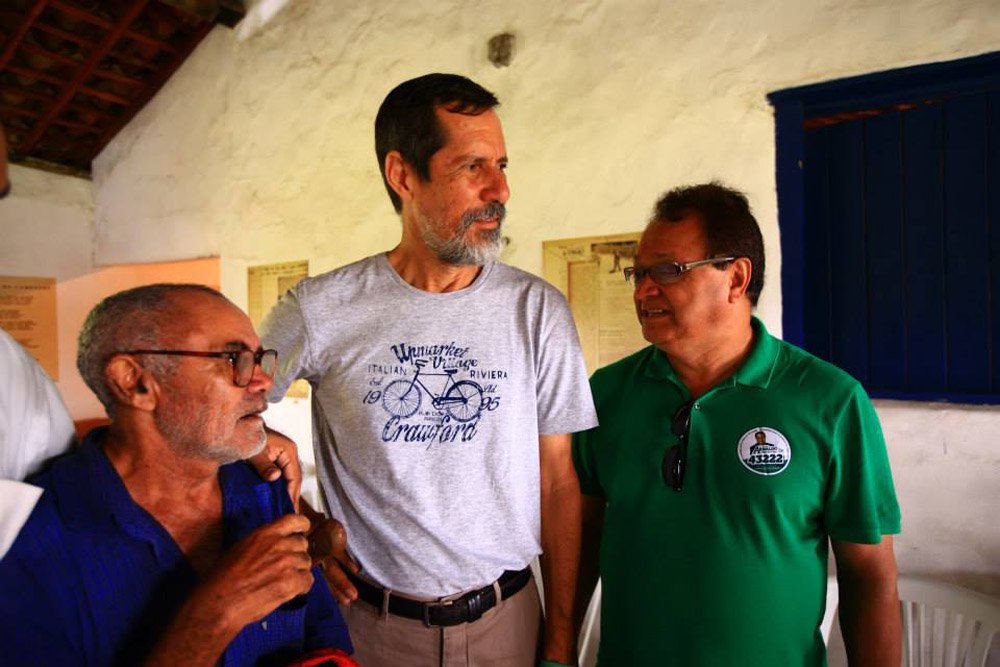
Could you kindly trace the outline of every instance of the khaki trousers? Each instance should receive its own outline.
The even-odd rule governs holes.
[[[363,667],[480,667],[533,667],[537,664],[539,639],[542,620],[540,600],[535,582],[531,580],[523,589],[485,613],[478,621],[447,627],[426,627],[422,621],[387,614],[360,600],[341,608],[355,648],[354,659]]]

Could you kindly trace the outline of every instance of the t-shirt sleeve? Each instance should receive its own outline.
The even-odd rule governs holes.
[[[564,298],[552,289],[553,294],[546,295],[546,309],[542,324],[542,335],[539,347],[536,390],[539,434],[573,433],[597,426],[597,419],[583,358],[574,322]]]
[[[277,402],[284,396],[293,381],[303,377],[308,378],[312,372],[308,328],[303,313],[297,288],[293,288],[285,293],[268,314],[261,325],[261,338],[263,347],[277,350],[278,356],[273,385],[268,397],[271,402]]]
[[[832,433],[830,471],[825,507],[825,522],[827,531],[832,539],[863,544],[878,544],[884,534],[894,534],[900,532],[900,512],[894,488],[886,447],[878,418],[873,406],[860,385],[856,385],[838,418]]]

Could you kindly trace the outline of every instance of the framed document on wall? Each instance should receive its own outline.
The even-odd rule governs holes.
[[[58,345],[56,314],[56,280],[52,278],[20,277],[0,277],[0,326],[28,351],[53,380],[59,380]]]
[[[636,318],[632,296],[634,290],[625,282],[622,269],[633,265],[640,232],[622,234],[548,241],[543,242],[543,276],[566,296],[576,323],[588,371],[592,373],[598,368],[618,360],[647,345]]]
[[[260,326],[267,314],[283,294],[308,275],[308,260],[303,260],[253,266],[248,268],[248,313],[255,328],[259,331]],[[309,384],[304,380],[296,380],[288,389],[285,396],[293,398],[308,398]]]

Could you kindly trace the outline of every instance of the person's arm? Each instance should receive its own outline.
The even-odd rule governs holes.
[[[896,583],[897,573],[891,535],[883,535],[880,545],[862,544],[833,540],[832,545],[836,561],[839,592],[839,620],[850,665],[897,667],[901,662],[902,640],[900,608]]]
[[[312,525],[309,534],[309,551],[315,565],[319,566],[333,595],[339,603],[348,606],[358,597],[358,591],[348,578],[345,571],[349,570],[356,575],[361,568],[349,554],[347,548],[347,533],[341,522],[314,509],[303,499],[300,503],[300,512],[309,519]]]
[[[224,556],[182,606],[146,661],[148,667],[159,666],[215,664],[229,644],[246,625],[262,618],[284,603],[309,591],[313,583],[305,533],[309,527],[308,519],[299,515],[288,514],[255,530]]]
[[[268,437],[267,446],[249,461],[263,480],[273,481],[284,475],[295,510],[310,520],[311,526],[308,533],[309,551],[315,565],[320,567],[332,593],[339,603],[347,605],[357,599],[357,590],[346,576],[345,569],[357,574],[361,567],[348,555],[346,530],[338,520],[328,517],[310,506],[308,502],[299,496],[303,474],[294,441],[273,429],[266,428]]]
[[[304,629],[305,633],[303,649],[306,653],[323,649],[339,649],[349,654],[354,652],[348,629],[339,606],[333,597],[331,589],[317,569],[314,561],[313,573],[315,580],[308,594],[305,609]]]
[[[541,519],[541,540],[543,553],[540,559],[543,579],[545,600],[545,631],[542,658],[573,666],[577,662],[574,611],[580,553],[581,525],[581,494],[571,455],[571,436],[567,434],[540,435]]]
[[[582,527],[580,561],[576,597],[576,607],[574,617],[575,634],[579,635],[579,630],[596,587],[600,575],[599,562],[600,545],[602,536],[606,502],[603,498],[583,494],[582,499]]]

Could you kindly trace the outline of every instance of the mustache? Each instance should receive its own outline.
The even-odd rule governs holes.
[[[504,204],[494,201],[479,209],[475,209],[465,212],[461,219],[461,232],[463,233],[476,222],[485,221],[496,218],[499,227],[503,223],[506,213],[506,208]]]
[[[265,397],[261,396],[244,401],[241,407],[243,411],[243,415],[246,416],[252,414],[258,414],[264,412],[267,407],[267,401]]]

